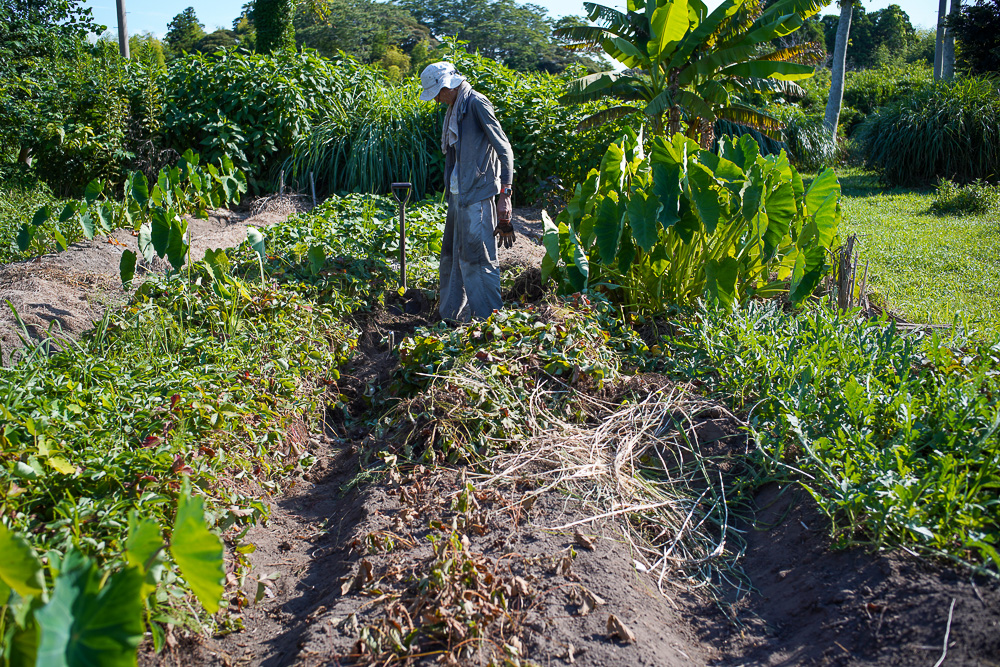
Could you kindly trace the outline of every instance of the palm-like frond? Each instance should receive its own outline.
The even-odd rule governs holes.
[[[579,132],[598,127],[606,123],[637,113],[641,113],[641,109],[631,106],[618,106],[599,111],[584,119],[577,125],[576,130]]]
[[[779,94],[790,99],[799,99],[805,97],[806,92],[801,86],[794,82],[758,77],[734,78],[731,83],[741,93],[745,95],[751,93],[770,93]]]
[[[718,117],[733,122],[752,128],[765,135],[777,141],[783,141],[782,131],[783,126],[778,119],[757,109],[741,104],[734,104],[718,111]]]
[[[756,56],[754,60],[771,61],[796,62],[801,64],[818,65],[825,48],[818,42],[808,42],[801,44],[776,50],[768,54],[760,56]]]
[[[558,101],[563,104],[574,104],[587,102],[609,97],[613,97],[628,101],[643,99],[645,91],[645,83],[642,78],[629,74],[610,72],[605,72],[586,76],[568,83],[566,93],[560,97]]]
[[[567,48],[582,47],[590,47],[599,46],[603,41],[609,37],[609,33],[617,36],[618,34],[597,26],[569,26],[552,31],[555,36],[562,39],[572,40],[573,43]]]
[[[761,18],[764,20],[772,20],[778,17],[791,14],[796,14],[802,17],[803,20],[810,18],[820,12],[829,4],[829,0],[780,0],[764,10]]]

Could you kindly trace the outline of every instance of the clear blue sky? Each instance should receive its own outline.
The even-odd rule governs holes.
[[[219,27],[231,28],[233,20],[238,16],[245,0],[161,0],[157,2],[141,2],[137,0],[126,0],[127,26],[131,35],[148,31],[162,38],[171,19],[189,6],[193,6],[200,21],[209,32]],[[899,4],[908,14],[914,26],[928,28],[936,25],[937,3],[930,0],[865,0],[864,5],[869,12],[894,4]],[[92,8],[97,22],[106,25],[112,31],[117,31],[116,5],[114,0],[87,0],[83,5]],[[533,3],[547,8],[552,16],[557,17],[571,14],[584,15],[582,0],[538,0]],[[605,0],[602,4],[624,9],[625,0]],[[831,4],[823,13],[838,13],[837,4]],[[710,5],[718,4],[709,0]]]

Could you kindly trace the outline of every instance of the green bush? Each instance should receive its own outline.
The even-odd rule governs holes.
[[[823,126],[823,114],[806,114],[798,106],[783,105],[770,110],[784,125],[785,146],[790,158],[796,166],[803,171],[814,172],[835,164],[837,160],[837,146],[829,137],[828,133]]]
[[[944,180],[938,185],[930,210],[940,215],[984,214],[993,211],[1000,211],[1000,186],[992,186],[979,180],[966,185],[958,185],[949,180]]]
[[[344,75],[335,65],[310,51],[297,52],[285,51],[266,56],[231,51],[211,55],[189,54],[174,60],[170,65],[165,83],[164,130],[167,145],[184,149],[190,146],[199,151],[207,161],[214,162],[227,153],[238,168],[244,171],[253,190],[258,191],[277,180],[277,169],[297,139],[310,131],[314,119],[322,116],[333,107],[330,91],[338,88],[337,80]]]
[[[985,79],[971,78],[955,82],[944,82],[917,91],[871,115],[859,131],[860,148],[867,166],[880,171],[885,181],[892,185],[907,186],[926,186],[944,177],[963,184],[979,179],[994,182],[1000,179],[1000,94],[996,82]]]

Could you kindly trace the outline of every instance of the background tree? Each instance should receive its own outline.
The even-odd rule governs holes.
[[[40,140],[38,134],[41,125],[56,117],[73,92],[62,85],[60,70],[73,71],[73,61],[79,57],[87,35],[103,33],[107,28],[96,23],[89,8],[84,8],[79,0],[0,0],[0,154],[12,150],[20,162],[29,163]]]
[[[129,37],[130,52],[133,58],[138,57],[138,54],[143,54],[142,58],[156,65],[157,68],[161,69],[165,67],[165,53],[163,43],[152,33],[148,31],[138,35],[134,34]]]
[[[199,22],[193,7],[188,7],[176,16],[168,23],[165,41],[172,55],[179,55],[184,52],[190,52],[194,50],[194,44],[205,36],[204,25]]]
[[[305,0],[297,6],[294,20],[296,41],[298,45],[315,49],[327,58],[335,58],[340,50],[362,62],[369,63],[381,60],[393,46],[414,60],[425,60],[428,54],[430,34],[407,10],[397,5],[369,0]],[[422,41],[424,50],[414,58],[412,53]]]
[[[850,37],[851,21],[856,4],[855,0],[841,0],[841,11],[835,38],[831,71],[831,85],[824,117],[824,127],[832,141],[836,143],[840,113],[842,108],[847,49]]]
[[[980,75],[1000,72],[1000,0],[976,0],[976,4],[964,6],[958,15],[949,17],[948,26],[961,47],[957,56],[957,65],[960,70],[973,74]]]
[[[256,48],[259,53],[270,53],[274,51],[290,48],[295,45],[293,22],[293,0],[256,0],[253,9],[253,21],[256,32]]]
[[[560,29],[559,35],[590,45],[600,44],[609,56],[629,69],[622,72],[602,72],[573,81],[560,101],[573,103],[613,97],[622,100],[625,104],[601,111],[582,122],[581,128],[639,112],[647,116],[651,133],[673,135],[686,124],[688,136],[707,148],[713,144],[715,121],[722,118],[773,136],[780,135],[781,124],[773,117],[746,104],[748,96],[769,92],[800,96],[804,92],[792,81],[812,76],[814,68],[797,61],[807,55],[812,45],[767,51],[759,46],[799,29],[806,19],[816,14],[823,4],[809,0],[780,0],[761,12],[757,3],[750,0],[725,0],[709,13],[701,0],[629,0],[626,14],[602,5],[588,4],[590,18],[602,25]]]
[[[436,40],[451,37],[468,42],[467,48],[470,53],[479,53],[515,69],[559,72],[572,62],[586,63],[589,59],[565,48],[560,42],[552,37],[553,24],[545,8],[531,4],[519,4],[512,0],[405,0],[402,4],[421,24],[425,25]]]
[[[193,49],[198,52],[204,54],[210,54],[220,50],[234,47],[239,43],[238,34],[234,31],[220,28],[215,31],[204,36],[194,44]]]

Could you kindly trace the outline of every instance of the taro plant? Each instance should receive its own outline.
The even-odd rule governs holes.
[[[186,478],[177,502],[175,521],[168,544],[164,542],[158,522],[141,518],[134,510],[129,516],[128,538],[125,543],[124,568],[102,572],[95,560],[72,548],[63,557],[56,550],[46,553],[46,568],[29,542],[0,523],[0,550],[5,554],[0,564],[0,643],[5,665],[134,665],[144,629],[144,614],[159,648],[164,638],[161,626],[148,620],[149,598],[155,591],[163,573],[168,550],[191,590],[210,614],[219,610],[225,574],[222,541],[208,529],[202,498],[191,495],[190,482]],[[47,586],[46,571],[55,584]]]
[[[678,132],[671,140],[655,136],[646,155],[641,135],[631,133],[609,147],[598,170],[592,170],[555,223],[543,212],[545,256],[542,266],[543,277],[556,276],[563,291],[601,290],[629,309],[656,313],[669,304],[691,304],[704,296],[727,307],[752,296],[770,296],[787,291],[795,304],[812,294],[829,266],[828,252],[836,246],[841,218],[839,184],[835,173],[828,168],[806,189],[798,172],[791,166],[785,154],[761,156],[757,143],[747,135],[735,142],[721,139],[718,154],[706,151]]]

